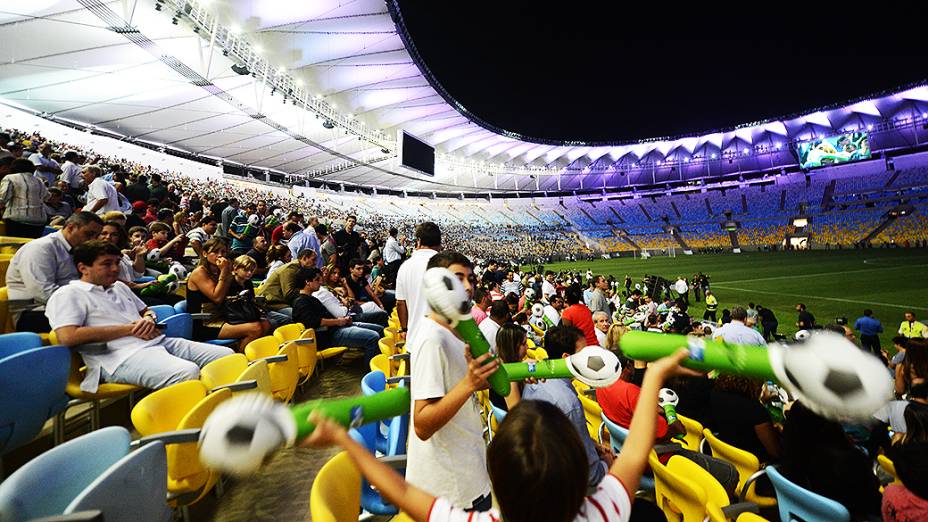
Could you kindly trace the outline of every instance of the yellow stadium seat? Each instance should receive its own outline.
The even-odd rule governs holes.
[[[357,520],[360,509],[361,477],[359,472],[346,452],[340,452],[323,465],[313,482],[310,497],[310,508],[312,520],[316,522],[343,522],[351,520]]]
[[[371,359],[369,366],[372,371],[379,371],[383,373],[387,378],[392,377],[392,366],[388,357],[382,354],[378,354]]]
[[[5,277],[11,261],[13,256],[12,254],[0,254],[0,286],[5,286],[6,282]]]
[[[721,509],[730,505],[728,495],[720,483],[705,470],[694,462],[681,456],[672,456],[666,465],[661,464],[653,450],[649,457],[649,463],[655,478],[655,501],[669,522],[700,522],[706,519],[726,521],[724,514],[718,519]]]
[[[25,238],[9,236],[0,236],[0,254],[8,254],[10,255],[15,254],[18,249],[28,242],[32,241],[32,238]]]
[[[301,323],[291,323],[277,328],[273,333],[273,336],[277,339],[280,344],[283,344],[298,339],[305,329],[304,325]]]
[[[894,462],[884,455],[877,455],[877,461],[881,468],[887,473],[892,476],[894,480],[892,483],[895,484],[902,484],[896,472]]]
[[[588,428],[590,435],[593,440],[598,440],[602,421],[602,409],[595,400],[585,394],[591,389],[589,386],[578,381],[574,380],[573,383],[575,389],[577,390],[578,396],[583,406]]]
[[[300,337],[301,340],[309,340],[311,345],[316,349],[317,356],[319,360],[323,360],[336,357],[344,353],[349,348],[344,346],[336,347],[331,347],[323,350],[319,350],[315,330],[311,328],[307,328],[303,332]]]
[[[244,354],[250,361],[255,362],[280,355],[287,359],[278,361],[272,360],[267,361],[272,394],[275,399],[284,402],[289,402],[295,392],[299,379],[299,362],[295,344],[291,342],[281,347],[278,343],[278,339],[273,336],[266,336],[250,342],[244,349]]]
[[[272,388],[267,362],[262,360],[250,364],[245,354],[232,354],[209,363],[200,370],[200,379],[207,388],[211,389],[236,383],[252,380],[256,381],[256,390],[271,396]]]
[[[703,438],[703,426],[696,420],[678,414],[678,419],[686,429],[686,434],[684,438],[685,446],[692,451],[698,451]]]
[[[186,381],[155,391],[141,400],[133,409],[131,415],[133,424],[140,434],[144,437],[172,431],[202,428],[206,419],[216,406],[231,396],[231,390],[223,389],[209,394],[209,388],[200,381]],[[166,445],[168,468],[168,491],[171,497],[171,506],[184,506],[192,504],[203,498],[219,480],[220,474],[204,467],[200,462],[198,448],[196,442],[177,444]]]
[[[749,479],[760,470],[760,463],[758,458],[751,453],[726,443],[718,438],[710,430],[706,429],[702,432],[711,450],[713,456],[729,463],[736,467],[739,475],[739,480],[736,491],[742,498],[763,507],[776,506],[776,498],[757,495],[756,490],[756,482],[748,483],[746,492],[744,489]]]

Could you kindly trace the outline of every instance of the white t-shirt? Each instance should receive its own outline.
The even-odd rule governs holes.
[[[600,483],[594,493],[586,497],[578,513],[574,519],[575,522],[622,522],[630,520],[631,506],[631,497],[626,489],[615,475],[607,474]],[[476,513],[467,512],[462,509],[454,507],[446,498],[437,498],[430,509],[428,518],[428,522],[499,522],[501,519],[499,511],[495,509],[486,512]],[[552,477],[554,481],[561,477]]]
[[[754,329],[748,327],[742,322],[734,320],[713,331],[713,339],[722,338],[726,343],[733,344],[756,345],[763,346],[767,344],[762,335]]]
[[[53,168],[60,168],[59,163],[50,157],[44,157],[41,153],[37,152],[31,155],[28,159],[36,166],[43,166]],[[35,176],[46,181],[46,186],[54,186],[55,180],[57,175],[49,172],[36,172]]]
[[[557,310],[550,305],[546,305],[544,308],[544,314],[547,319],[553,324],[551,325],[557,326],[560,322],[561,317]]]
[[[53,330],[66,326],[107,326],[124,325],[141,319],[140,312],[148,307],[123,283],[118,281],[107,288],[77,280],[57,290],[48,301],[45,313]],[[88,391],[95,391],[99,379],[101,367],[111,374],[126,360],[139,350],[160,345],[165,335],[161,335],[147,341],[131,336],[122,337],[107,342],[105,350],[81,351],[88,368],[87,376],[80,387]]]
[[[80,188],[82,181],[80,174],[81,174],[82,167],[70,161],[66,161],[61,167],[62,173],[59,175],[59,179],[66,182],[71,188],[76,189]]]
[[[119,210],[119,203],[117,191],[113,185],[98,177],[92,181],[88,187],[87,198],[85,209],[90,210],[98,200],[105,199],[108,201],[96,211],[96,215],[103,215],[109,211]]]
[[[542,283],[542,293],[543,297],[547,300],[551,296],[556,294],[556,287],[551,283],[546,280]]]
[[[429,307],[426,299],[421,293],[422,282],[429,260],[438,252],[431,249],[418,249],[413,252],[409,258],[400,267],[398,271],[395,288],[395,296],[397,300],[405,300],[408,312],[407,329],[407,347],[411,347],[416,326],[429,312]]]
[[[481,322],[478,327],[488,342],[493,353],[496,353],[496,338],[497,334],[501,328],[501,326],[488,316],[487,319]]]
[[[599,329],[594,327],[594,331],[598,342],[600,346],[605,347],[606,345],[607,334],[603,332]]]
[[[444,497],[454,505],[470,507],[473,501],[490,492],[490,483],[486,463],[486,447],[483,437],[483,424],[477,399],[473,395],[444,426],[433,434],[427,441],[423,441],[416,435],[414,414],[410,416],[406,478],[408,482],[434,495]],[[465,344],[450,331],[430,318],[425,317],[419,323],[411,352],[411,410],[414,411],[415,400],[440,399],[467,375],[468,367],[464,354]]]

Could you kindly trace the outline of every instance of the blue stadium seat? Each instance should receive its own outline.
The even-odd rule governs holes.
[[[178,314],[173,306],[169,305],[157,305],[153,306],[149,306],[149,310],[156,312],[156,321],[160,322],[171,316]]]
[[[833,500],[807,490],[793,483],[786,478],[773,466],[767,466],[765,470],[775,489],[780,518],[784,522],[823,520],[834,522],[846,522],[850,520],[850,514],[843,505]]]
[[[29,332],[12,332],[14,333],[0,334],[0,359],[23,351],[32,348],[42,347],[42,340],[38,334]]]
[[[136,449],[115,463],[82,491],[66,508],[64,514],[69,514],[92,510],[102,511],[104,520],[143,522],[166,522],[172,519],[172,511],[167,504],[167,465],[166,452],[163,442],[155,441]]]
[[[610,444],[613,452],[617,455],[621,450],[625,440],[629,434],[628,430],[613,422],[602,413],[603,428],[608,430],[610,437]],[[648,491],[654,491],[655,485],[653,476],[642,475],[639,484],[640,489]]]
[[[187,311],[187,302],[186,300],[182,300],[176,303],[175,302],[174,308],[177,314],[178,313],[186,313]]]
[[[30,441],[41,431],[46,421],[64,409],[68,403],[68,398],[65,393],[71,362],[71,352],[66,346],[56,346],[32,348],[0,359],[0,453],[5,453]]]
[[[16,471],[0,485],[0,519],[12,521],[26,520],[63,514],[67,508],[83,490],[112,465],[129,453],[130,433],[123,427],[108,427],[71,440],[44,453]]]

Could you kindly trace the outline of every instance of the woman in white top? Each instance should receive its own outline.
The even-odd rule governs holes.
[[[269,278],[272,273],[279,268],[292,260],[292,255],[290,249],[283,245],[274,245],[267,251],[266,258],[269,264],[268,268],[268,272],[264,279]]]
[[[10,174],[6,175],[0,183],[0,206],[6,227],[6,235],[16,237],[37,238],[42,236],[47,219],[44,202],[48,195],[47,189],[42,180],[34,176],[35,165],[30,161],[17,158],[10,166]]]

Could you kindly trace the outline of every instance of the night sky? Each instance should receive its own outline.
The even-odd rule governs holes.
[[[889,25],[866,9],[843,15],[801,14],[798,7],[781,7],[763,15],[733,12],[733,7],[702,14],[680,13],[672,3],[654,3],[655,12],[630,14],[621,11],[573,10],[564,6],[597,4],[581,2],[559,3],[557,8],[543,4],[512,2],[429,2],[405,0],[399,3],[408,31],[426,64],[446,90],[470,111],[491,124],[526,136],[549,139],[620,142],[655,137],[697,133],[813,109],[928,78],[928,47],[917,24],[905,29],[897,23]],[[721,34],[735,39],[714,39]]]

